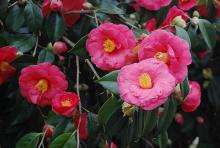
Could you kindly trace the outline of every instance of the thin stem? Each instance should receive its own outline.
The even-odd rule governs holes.
[[[83,14],[92,13],[94,11],[92,10],[73,10],[75,11],[71,11],[63,13],[64,15],[77,14]]]
[[[43,147],[44,147],[43,143],[45,138],[46,132],[48,128],[49,127],[47,127],[44,132],[43,135],[42,139],[41,140],[39,146],[38,144],[38,148],[41,148],[41,144],[42,146]]]
[[[68,44],[72,47],[76,46],[75,45],[72,41],[67,38],[68,37],[63,36],[63,38],[62,39]]]
[[[39,111],[39,112],[43,119],[47,119],[47,116],[44,115],[39,106],[37,106],[37,108]]]
[[[79,130],[81,122],[82,111],[81,102],[80,96],[79,85],[79,76],[80,72],[79,63],[79,58],[80,57],[76,56],[76,63],[77,69],[76,82],[77,94],[79,97],[79,116],[80,114],[77,130],[77,148],[81,147],[80,146]]]
[[[88,65],[93,72],[97,79],[98,79],[102,78],[99,76],[91,62],[87,59],[85,60]]]
[[[33,57],[35,57],[38,45],[38,37],[37,37],[35,46],[33,54]]]
[[[95,9],[94,11],[93,11],[96,23],[97,27],[99,26],[98,20]]]
[[[7,8],[10,8],[17,4],[19,2],[17,1],[16,1]]]

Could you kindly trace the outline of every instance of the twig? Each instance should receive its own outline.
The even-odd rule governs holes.
[[[67,38],[68,37],[63,36],[63,38],[62,39],[68,44],[72,47],[76,46],[75,45],[72,41]]]
[[[41,148],[41,144],[43,148],[44,148],[44,147],[43,143],[45,138],[46,132],[48,128],[49,127],[47,127],[44,132],[43,135],[42,139],[41,140],[39,146],[38,144],[38,148]]]
[[[85,60],[88,65],[93,72],[97,79],[98,79],[102,78],[99,76],[91,62],[87,59]]]
[[[63,13],[64,15],[77,14],[84,14],[91,13],[95,10],[73,10],[75,11],[71,11]]]
[[[17,4],[19,2],[17,1],[16,1],[7,8],[10,8]]]
[[[33,54],[33,57],[35,57],[38,45],[38,37],[37,37],[35,46]]]
[[[77,148],[81,147],[80,146],[79,130],[81,122],[82,111],[81,102],[79,88],[79,76],[80,72],[79,63],[79,58],[80,57],[76,56],[76,63],[77,69],[76,82],[77,94],[79,97],[79,115],[80,115],[78,124],[77,129]]]
[[[97,27],[99,26],[98,20],[95,9],[94,11],[93,11],[96,23]]]

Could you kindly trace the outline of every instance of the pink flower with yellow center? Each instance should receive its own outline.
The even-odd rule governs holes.
[[[174,91],[175,85],[175,78],[170,74],[167,65],[162,62],[153,58],[149,59],[148,59],[129,65],[125,66],[121,69],[119,74],[117,80],[119,91],[119,93],[122,99],[123,100],[128,103],[132,105],[141,107],[143,109],[148,110],[152,110],[164,103],[166,102],[168,96]]]
[[[169,68],[170,73],[176,78],[176,83],[178,83],[182,82],[185,78],[187,74],[188,70],[187,69],[187,65],[191,64],[192,61],[188,43],[184,40],[174,35],[173,34],[163,30],[157,30],[153,32],[147,37],[142,41],[138,54],[139,60],[142,60],[150,58],[154,58],[161,61],[165,63]]]
[[[178,7],[183,10],[185,11],[189,10],[195,6],[196,6],[197,2],[197,0],[179,0],[179,2]]]
[[[158,10],[162,7],[168,6],[171,2],[173,0],[136,0],[136,2],[137,2],[139,6],[143,7],[148,10]]]
[[[182,108],[184,112],[191,112],[196,110],[200,104],[201,102],[201,89],[199,83],[195,81],[189,81],[190,89],[189,93],[186,98],[182,105]]]
[[[119,25],[111,23],[104,23],[97,28],[92,30],[89,34],[86,44],[87,51],[88,51],[91,57],[92,62],[99,68],[103,70],[107,70],[110,71],[119,69],[124,66],[128,64],[130,64],[136,61],[137,57],[132,49],[135,48],[137,42],[133,33],[127,26],[119,24]]]
[[[0,85],[4,83],[6,81],[15,73],[16,69],[9,64],[14,60],[15,60],[16,56],[17,49],[14,47],[6,46],[1,48],[0,49]]]
[[[65,74],[60,71],[58,67],[49,63],[43,63],[36,65],[32,65],[22,69],[21,74],[19,78],[19,84],[22,96],[26,98],[28,102],[42,106],[46,106],[51,104],[51,101],[54,96],[59,93],[65,91],[68,87],[68,83],[65,79]]]
[[[58,94],[52,99],[52,109],[55,113],[63,115],[69,117],[71,117],[74,110],[78,105],[79,103],[79,99],[78,95],[74,94],[76,93],[67,92],[63,92]]]

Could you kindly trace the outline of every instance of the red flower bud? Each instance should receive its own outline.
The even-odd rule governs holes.
[[[68,48],[65,42],[59,41],[58,41],[54,43],[53,48],[53,52],[59,54],[67,52]]]
[[[50,7],[52,11],[61,11],[61,10],[63,6],[62,2],[59,0],[52,0],[51,3]]]
[[[111,148],[117,148],[116,143],[115,145],[112,141],[110,147]],[[106,141],[105,148],[109,148],[108,145],[108,143]]]
[[[53,134],[54,128],[54,126],[46,124],[45,124],[43,128],[43,132],[45,132],[45,136],[48,138],[51,138]]]
[[[175,116],[175,122],[180,125],[182,125],[184,123],[184,119],[183,116],[179,113],[178,112]]]
[[[204,118],[202,116],[198,116],[196,119],[199,125],[200,124],[204,124]]]

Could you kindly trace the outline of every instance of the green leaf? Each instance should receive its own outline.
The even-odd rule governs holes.
[[[105,88],[109,90],[115,94],[118,94],[117,79],[117,75],[118,77],[119,71],[117,70],[112,72],[111,72],[104,76],[100,79],[96,81],[96,82],[100,84]]]
[[[219,98],[220,94],[220,77],[215,77],[208,83],[210,83],[208,87],[208,98],[210,102],[211,102],[213,106],[218,107],[220,106],[220,96]]]
[[[88,59],[89,57],[86,51],[86,46],[85,48],[87,37],[88,39],[88,35],[86,35],[80,39],[70,51],[69,49],[69,53],[70,53],[74,54],[78,56],[82,59]]]
[[[8,5],[8,0],[1,0],[0,3],[0,19],[3,19],[5,16],[6,11],[7,13]]]
[[[116,5],[113,4],[108,2],[103,2],[100,7],[99,7],[97,12],[99,12],[109,14],[124,14],[124,11],[116,6]]]
[[[188,80],[188,75],[182,83],[180,83],[180,88],[183,98],[184,100],[188,94],[190,90],[190,88]]]
[[[59,136],[55,139],[53,140],[49,146],[49,148],[75,148],[76,146],[76,142],[75,137],[73,133],[65,133]]]
[[[188,42],[190,49],[191,47],[191,43],[190,38],[188,34],[185,30],[186,29],[184,29],[181,27],[175,26],[176,30],[176,35],[181,38]]]
[[[31,133],[24,135],[17,143],[15,148],[35,148],[37,145],[39,141],[39,136],[40,138],[41,133]]]
[[[165,103],[164,108],[163,114],[160,119],[158,125],[157,133],[161,133],[166,131],[170,125],[171,124],[176,112],[177,104],[176,100],[172,97],[169,97],[168,101]]]
[[[54,54],[50,51],[44,49],[40,51],[42,52],[39,53],[38,59],[38,63],[48,62],[53,63],[55,59],[55,58]]]
[[[17,5],[14,6],[10,9],[5,22],[8,29],[15,32],[23,25],[25,20],[24,17],[24,9],[20,7]]]
[[[47,17],[46,23],[45,25],[47,34],[50,40],[54,42],[59,40],[60,39],[61,39],[65,32],[65,26],[64,19],[62,15],[63,14],[53,12],[51,13],[50,14],[48,18]]]
[[[105,125],[106,125],[108,121],[114,112],[120,107],[120,103],[118,101],[116,97],[113,96],[111,97],[103,104],[98,113],[98,119],[100,124]]]
[[[146,117],[144,125],[145,125],[144,127],[144,131],[143,129],[144,132],[145,137],[146,136],[156,127],[158,116],[157,115],[158,109],[153,109],[155,110],[149,111],[147,113],[147,117]]]
[[[216,41],[217,36],[216,31],[214,27],[214,25],[213,25],[208,21],[203,19],[199,19],[199,28],[204,39],[206,44],[207,44],[208,48],[211,49],[215,47]]]
[[[166,131],[164,132],[163,132],[159,135],[158,136],[158,140],[159,148],[166,148],[167,147],[168,139],[168,135]]]
[[[149,34],[147,30],[145,29],[133,29],[134,35],[135,33],[136,38],[141,38],[139,37],[143,34]]]
[[[98,118],[96,114],[89,112],[88,114],[88,118],[87,122],[88,122],[87,126],[88,130],[90,136],[97,136],[99,132],[99,130],[100,126],[99,128]]]
[[[31,2],[29,2],[25,7],[24,11],[25,19],[25,20],[27,23],[29,30],[34,32],[38,31],[41,27],[43,22],[43,16],[40,8],[35,4]]]

